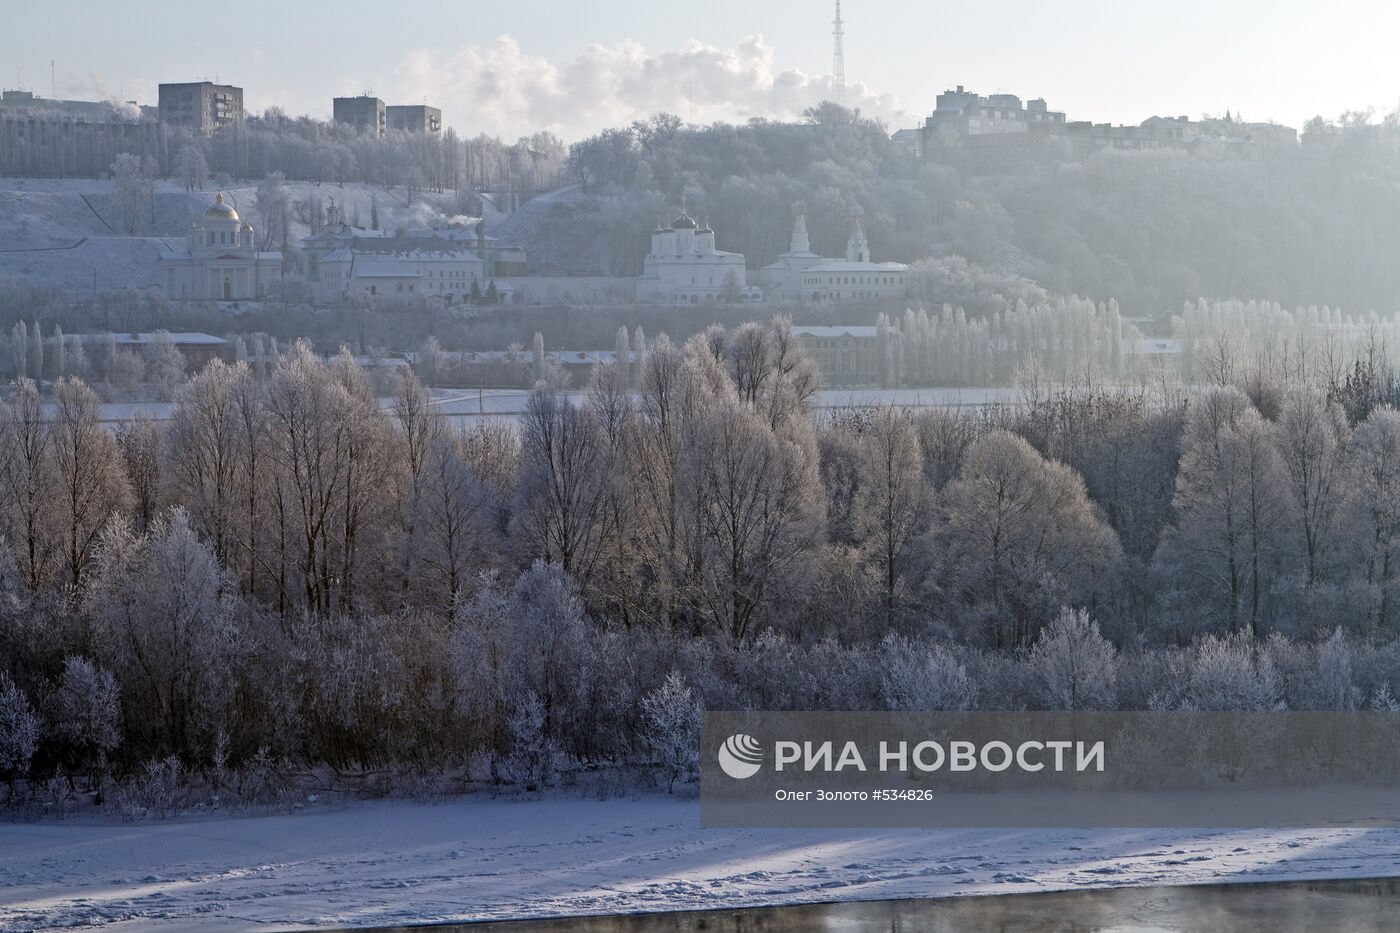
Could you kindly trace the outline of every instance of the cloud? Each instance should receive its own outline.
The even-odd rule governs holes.
[[[486,46],[467,46],[448,54],[425,50],[411,51],[395,68],[391,81],[394,101],[426,101],[443,109],[445,122],[468,136],[483,131],[510,138],[547,128],[570,140],[664,110],[693,122],[740,121],[754,117],[791,118],[807,107],[832,97],[832,76],[774,69],[774,49],[760,36],[752,34],[732,49],[721,49],[692,40],[677,49],[652,53],[631,40],[611,46],[590,44],[574,59],[562,65],[524,51],[516,39],[502,35]],[[892,95],[875,93],[861,84],[847,86],[845,102],[885,121],[896,122],[905,115]]]

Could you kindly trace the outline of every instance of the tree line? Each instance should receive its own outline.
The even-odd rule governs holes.
[[[383,404],[348,351],[325,360],[298,342],[262,368],[214,361],[179,388],[171,418],[103,425],[92,388],[64,376],[47,402],[27,378],[0,404],[0,662],[0,775],[22,790],[114,774],[130,806],[172,778],[261,788],[300,768],[455,767],[477,779],[537,788],[567,767],[628,764],[669,782],[693,768],[695,711],[707,708],[1388,708],[1400,666],[1396,585],[1400,531],[1400,414],[1380,395],[1344,400],[1326,386],[1224,382],[1176,397],[1028,387],[1020,405],[971,411],[874,408],[822,415],[813,408],[816,376],[785,320],[702,331],[678,345],[661,335],[620,365],[602,365],[579,397],[539,384],[519,422],[455,426],[434,414],[430,393],[406,370]]]
[[[546,131],[510,142],[483,134],[465,139],[448,127],[439,135],[390,131],[382,137],[345,125],[304,117],[292,118],[276,107],[257,115],[250,115],[241,125],[225,128],[207,136],[153,122],[83,125],[93,136],[91,144],[76,146],[77,133],[26,134],[18,121],[0,121],[0,175],[23,176],[97,177],[113,171],[123,157],[136,163],[142,176],[180,179],[190,190],[212,182],[226,187],[229,179],[258,179],[278,172],[287,179],[325,183],[359,182],[434,191],[482,191],[523,200],[556,186],[566,158],[563,142]],[[480,205],[462,213],[480,214]]]

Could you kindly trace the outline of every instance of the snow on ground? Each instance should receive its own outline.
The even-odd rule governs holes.
[[[701,830],[695,800],[645,798],[612,801],[467,799],[438,804],[376,803],[303,814],[134,824],[50,823],[0,826],[0,929],[278,929],[767,905],[829,901],[1008,893],[1122,886],[1400,875],[1400,829],[1254,830]]]
[[[181,247],[190,220],[198,218],[218,194],[211,181],[204,189],[188,193],[178,181],[164,180],[156,182],[153,205],[144,206],[134,235],[125,235],[121,206],[111,180],[0,178],[0,279],[12,277],[33,283],[82,289],[143,288],[159,284],[158,256],[167,245]],[[333,198],[348,218],[369,226],[373,204],[377,205],[381,229],[394,230],[400,223],[419,226],[446,222],[451,211],[452,195],[429,193],[410,206],[404,191],[357,183],[341,185],[294,181],[285,184],[290,202],[295,203],[315,193],[326,207]],[[246,220],[260,228],[261,220],[256,209],[256,182],[242,181],[224,190],[224,194]],[[289,228],[294,243],[310,233],[309,227],[294,219]]]

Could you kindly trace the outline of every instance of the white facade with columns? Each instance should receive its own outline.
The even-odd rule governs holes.
[[[282,279],[282,253],[278,251],[260,251],[256,248],[253,227],[241,219],[235,209],[225,201],[221,192],[199,220],[190,222],[183,247],[168,246],[160,256],[161,284],[169,300],[204,300],[223,301],[256,300],[266,297],[269,287]]]

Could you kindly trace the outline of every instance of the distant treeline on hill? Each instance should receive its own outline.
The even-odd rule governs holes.
[[[1400,265],[1392,261],[1400,247],[1400,124],[1352,115],[1338,124],[1311,120],[1297,149],[1209,154],[1178,151],[1077,153],[1047,146],[1042,159],[1000,176],[973,176],[940,157],[913,158],[891,143],[882,124],[829,103],[809,111],[803,123],[754,122],[692,129],[666,117],[607,131],[570,147],[569,176],[590,194],[590,207],[557,212],[555,236],[595,244],[615,271],[632,271],[646,251],[646,235],[659,214],[683,198],[693,216],[708,218],[722,249],[740,251],[757,267],[788,248],[792,203],[803,200],[814,253],[836,256],[844,243],[850,207],[860,205],[874,259],[912,262],[931,256],[960,255],[988,270],[1032,279],[1051,294],[1115,298],[1129,317],[1167,315],[1201,296],[1267,296],[1288,306],[1326,304],[1356,313],[1394,310],[1400,290]]]
[[[558,185],[565,158],[564,143],[546,131],[510,143],[484,135],[464,140],[449,128],[440,136],[392,131],[382,138],[358,133],[350,126],[303,117],[292,119],[274,107],[238,128],[206,137],[152,121],[62,124],[66,132],[36,130],[18,118],[0,118],[0,176],[93,177],[110,174],[117,156],[124,153],[151,160],[158,174],[203,187],[205,179],[255,180],[279,171],[288,179],[332,183],[359,182],[437,191],[487,191],[521,201]]]
[[[528,204],[528,223],[502,225],[529,251],[532,268],[581,274],[636,275],[649,248],[648,232],[681,204],[715,228],[719,248],[741,252],[755,268],[789,248],[793,202],[804,201],[813,253],[840,255],[853,206],[861,208],[874,259],[905,261],[960,257],[1006,281],[1031,281],[1050,294],[1117,300],[1126,317],[1163,317],[1201,296],[1267,297],[1287,307],[1325,305],[1355,314],[1394,311],[1400,277],[1400,122],[1352,115],[1336,124],[1317,119],[1307,124],[1299,148],[1210,153],[1172,150],[1083,154],[1055,146],[1006,175],[968,175],[946,156],[915,158],[892,143],[883,125],[834,104],[822,104],[797,123],[763,121],[691,127],[666,114],[598,134],[568,147],[547,132],[508,145],[497,139],[390,135],[383,140],[356,136],[341,127],[271,111],[237,131],[200,139],[163,130],[149,155],[157,171],[197,187],[208,175],[255,179],[280,171],[287,179],[362,182],[461,193],[463,213],[475,213],[478,191],[490,190],[504,207],[565,183],[577,185],[576,195]],[[0,173],[38,173],[73,164],[71,159],[5,127],[0,129]],[[112,165],[106,154],[86,168],[104,173]],[[996,309],[966,309],[978,317]]]

